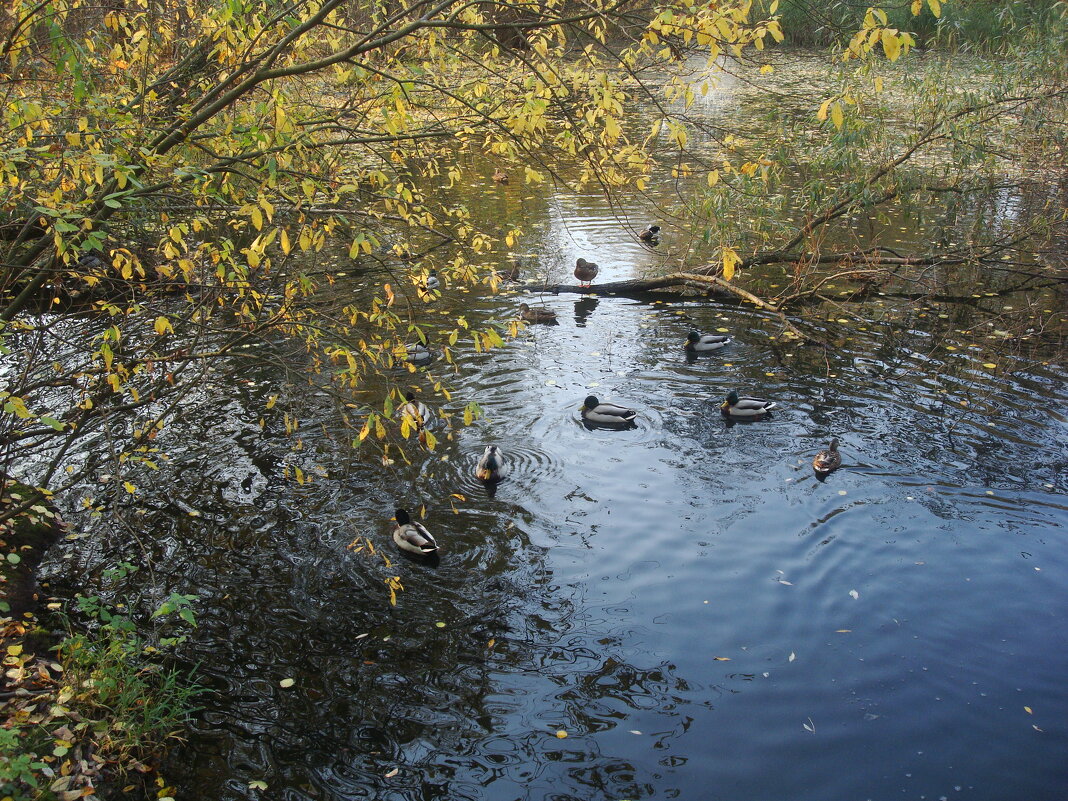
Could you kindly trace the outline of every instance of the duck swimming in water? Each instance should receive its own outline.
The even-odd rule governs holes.
[[[585,400],[581,412],[583,419],[590,422],[608,425],[622,425],[632,423],[635,419],[637,414],[634,410],[611,403],[603,403],[595,396],[590,395]]]
[[[701,334],[695,331],[691,331],[688,335],[685,347],[687,351],[699,353],[709,352],[720,349],[730,343],[733,338],[725,335]]]
[[[398,409],[401,416],[410,418],[415,424],[416,431],[421,431],[430,419],[430,412],[427,406],[420,401],[416,400],[413,392],[409,391],[405,395],[406,403]]]
[[[838,448],[839,442],[838,438],[833,438],[829,444],[827,449],[819,452],[813,459],[813,467],[816,473],[822,475],[826,475],[840,467],[842,463],[842,458]]]
[[[740,397],[737,392],[732,390],[721,406],[721,412],[724,417],[731,417],[747,419],[759,418],[769,413],[777,404],[773,401],[766,400],[749,397]]]
[[[422,523],[412,521],[406,509],[397,508],[395,512],[392,530],[392,536],[395,543],[403,550],[416,554],[425,556],[436,553],[439,547],[434,538]]]
[[[658,244],[659,240],[659,233],[662,228],[658,225],[649,225],[638,234],[638,238],[642,241],[652,244]]]
[[[502,476],[503,462],[503,454],[497,445],[488,445],[476,468],[476,477],[483,482],[495,482],[500,480]]]
[[[544,308],[531,308],[526,302],[519,305],[520,317],[525,321],[531,323],[553,323],[557,322],[557,314],[550,309]]]

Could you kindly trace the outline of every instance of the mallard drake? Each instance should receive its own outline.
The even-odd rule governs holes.
[[[638,237],[641,241],[656,244],[659,239],[659,233],[661,229],[659,225],[649,225],[638,234]]]
[[[733,338],[725,335],[701,334],[695,331],[690,331],[687,337],[687,341],[685,347],[686,351],[699,352],[709,352],[720,349],[730,343]]]
[[[440,290],[441,283],[435,269],[431,269],[424,285],[425,290],[430,291]]]
[[[557,321],[557,314],[550,309],[544,308],[531,308],[527,303],[522,303],[519,307],[520,317],[525,321],[532,323],[553,323]]]
[[[842,463],[842,458],[838,448],[839,442],[838,438],[832,438],[827,449],[819,452],[813,459],[813,467],[816,473],[821,474],[827,474],[837,469]]]
[[[576,266],[574,270],[574,274],[581,284],[585,283],[588,287],[599,272],[599,266],[595,263],[587,261],[579,256],[576,261]]]
[[[398,410],[401,417],[409,417],[414,423],[417,431],[421,431],[430,419],[430,412],[427,406],[420,401],[416,400],[413,392],[410,391],[406,393],[405,398],[407,402]]]
[[[412,343],[405,346],[408,353],[407,360],[410,363],[417,366],[424,366],[429,364],[435,359],[435,352],[430,349],[425,341]]]
[[[739,397],[738,393],[732,390],[721,406],[721,413],[726,417],[750,418],[759,417],[767,414],[777,406],[776,402],[749,397]]]
[[[421,555],[429,555],[438,552],[438,544],[428,530],[420,522],[412,521],[406,509],[397,508],[395,512],[392,528],[392,536],[394,541],[402,550]]]
[[[496,445],[488,445],[476,468],[476,477],[483,482],[493,482],[498,481],[502,478],[503,460],[503,454]]]
[[[590,395],[585,400],[581,412],[582,418],[590,422],[609,425],[620,425],[632,423],[636,417],[636,411],[611,403],[603,403],[595,396]]]
[[[508,175],[502,170],[499,168],[495,170],[493,176],[493,180],[498,183],[507,184],[509,181]]]

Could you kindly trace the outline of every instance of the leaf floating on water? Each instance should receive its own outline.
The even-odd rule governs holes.
[[[815,727],[812,721],[811,717],[808,718],[808,723],[803,724],[803,728],[812,733],[815,733]]]
[[[859,599],[859,593],[855,589],[851,589],[853,590],[850,590],[849,595],[854,599]]]
[[[643,733],[639,730],[630,730],[629,733],[636,735],[640,735]]]
[[[729,329],[725,327],[721,327],[716,329],[718,333],[727,333]]]
[[[840,496],[844,496],[847,495],[847,491],[845,490],[839,490],[838,493]]]
[[[558,739],[563,739],[568,737],[568,733],[564,730],[558,730],[555,735]]]
[[[984,368],[991,369],[996,369],[997,365],[994,363],[985,363],[982,365]]]
[[[249,789],[261,790],[265,790],[269,787],[266,782],[262,780],[253,780],[249,781],[247,785]]]
[[[287,688],[292,687],[295,683],[295,679],[291,678],[286,678],[279,681],[279,686],[283,688]]]
[[[1024,706],[1024,710],[1030,715],[1033,715],[1033,711],[1031,707],[1027,706]]]
[[[716,661],[731,661],[730,658],[718,656],[717,656],[713,658]]]
[[[357,640],[365,638],[370,635],[367,633],[363,633],[358,635],[353,639]]]
[[[556,385],[556,381],[551,379],[544,383],[548,386],[552,386]]]
[[[395,768],[385,774],[384,773],[384,778],[391,778],[395,776],[399,773],[399,768]]]
[[[445,622],[441,621],[439,621],[434,624],[438,628],[443,628],[446,626]]]
[[[792,663],[796,658],[796,654],[792,651],[789,656],[788,661]]]
[[[1032,724],[1032,728],[1036,731],[1040,732],[1044,732],[1044,730],[1038,726],[1034,724]]]
[[[466,501],[466,497],[463,495],[458,493],[454,493],[450,496],[462,501]]]
[[[852,630],[848,629],[840,629],[836,630],[836,633],[851,633]]]

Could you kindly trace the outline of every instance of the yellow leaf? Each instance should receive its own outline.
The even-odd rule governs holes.
[[[881,38],[884,52],[888,59],[892,62],[896,61],[901,54],[901,41],[895,29],[886,29],[882,31]]]
[[[287,233],[284,229],[281,231],[280,244],[284,254],[288,256],[291,251],[291,244]]]
[[[817,119],[822,122],[826,120],[828,115],[828,111],[831,103],[831,99],[826,99],[821,105],[818,111],[817,115]]]
[[[842,106],[837,102],[832,105],[830,114],[832,122],[836,128],[841,129],[844,121]]]
[[[718,657],[714,657],[715,662],[716,661],[731,661],[730,658],[717,656]]]
[[[568,733],[564,730],[558,730],[555,736],[558,738],[563,739],[568,737]]]
[[[126,490],[129,494],[135,494],[137,490],[135,485],[128,481],[125,481],[123,485]]]
[[[160,316],[155,320],[154,329],[157,334],[161,336],[168,332],[173,332],[172,325],[166,317]]]
[[[941,5],[939,0],[928,0],[928,4],[934,16],[938,19],[941,15]]]
[[[1029,715],[1033,714],[1033,713],[1032,709],[1028,706],[1024,706],[1024,709]]]
[[[732,280],[735,273],[735,269],[741,260],[737,253],[732,248],[726,247],[723,250],[723,269],[722,271],[724,279],[728,281]]]
[[[911,12],[913,16],[918,16],[922,9],[922,0],[914,0],[911,4]]]

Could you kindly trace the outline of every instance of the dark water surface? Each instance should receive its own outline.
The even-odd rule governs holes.
[[[521,299],[555,309],[560,325],[530,327],[505,347],[484,355],[459,345],[457,370],[439,362],[428,371],[454,387],[453,401],[434,395],[426,375],[396,376],[432,406],[458,413],[473,398],[487,417],[442,439],[436,453],[412,450],[412,465],[335,447],[331,404],[265,370],[242,384],[209,386],[172,431],[198,445],[174,454],[137,522],[154,569],[136,574],[156,593],[196,592],[198,626],[182,652],[212,691],[166,772],[181,798],[534,800],[673,798],[740,801],[858,799],[1064,799],[1068,793],[1068,392],[1062,367],[1001,355],[979,334],[946,350],[945,334],[983,322],[943,308],[901,310],[880,329],[840,331],[840,345],[830,353],[777,340],[777,323],[742,308],[574,296],[480,295],[449,287],[427,313],[464,311],[474,325],[513,317]],[[659,267],[673,243],[653,252],[637,243],[599,198],[554,198],[530,227],[534,252],[558,254],[537,268],[558,272],[578,255],[596,258],[607,281]],[[393,506],[426,507],[426,522],[445,546],[437,567],[402,558],[387,536]],[[636,408],[639,425],[629,431],[587,430],[577,411],[587,393]],[[754,423],[725,424],[717,406],[732,388],[779,401],[773,418]],[[689,329],[730,331],[737,340],[724,350],[688,363],[681,346]],[[503,447],[509,470],[492,498],[472,472],[488,443]],[[838,435],[845,465],[821,483],[810,470],[811,458]],[[282,433],[284,412],[302,395],[301,450]],[[316,480],[302,485],[284,477],[298,467]],[[404,584],[391,608],[387,578]],[[87,570],[97,553],[78,557]]]
[[[257,425],[271,381],[256,378],[219,410],[184,422],[205,448],[174,461],[174,478],[199,492],[148,513],[157,532],[149,543],[159,587],[199,593],[198,627],[187,653],[213,691],[168,774],[189,798],[561,799],[690,798],[735,799],[1062,798],[1068,785],[1068,688],[1065,407],[1063,373],[1040,365],[983,369],[968,354],[932,361],[919,330],[897,339],[891,359],[873,360],[881,333],[830,356],[775,344],[775,326],[751,312],[715,307],[559,296],[544,300],[560,314],[559,326],[532,326],[507,347],[486,355],[462,350],[453,409],[476,397],[488,416],[411,465],[339,460],[314,424],[305,424],[304,450],[289,454],[275,424]],[[445,550],[437,568],[403,559],[387,537],[394,504],[425,508]],[[578,421],[578,404],[588,392],[636,407],[640,424],[630,431],[587,430]],[[726,425],[717,404],[731,388],[758,391],[781,404],[772,420]],[[689,328],[729,328],[738,339],[723,351],[687,364],[681,344]],[[471,474],[485,443],[505,449],[509,472],[492,499]],[[831,435],[840,435],[845,465],[822,483],[808,463]],[[518,297],[452,298],[442,299],[503,317]],[[281,478],[285,465],[332,474],[302,487]],[[389,558],[345,548],[357,535],[368,538]],[[392,575],[404,584],[392,609],[384,580]]]

